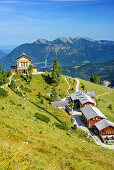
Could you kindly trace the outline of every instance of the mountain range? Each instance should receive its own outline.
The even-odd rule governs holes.
[[[4,51],[0,50],[0,59],[6,56],[7,55]]]
[[[16,58],[22,55],[23,51],[27,56],[32,57],[32,62],[33,64],[38,66],[38,69],[45,66],[45,62],[47,58],[47,66],[52,66],[54,58],[58,58],[59,62],[62,67],[71,66],[80,66],[87,63],[98,63],[107,62],[114,59],[114,41],[102,40],[98,41],[87,37],[84,38],[80,37],[73,38],[67,37],[62,37],[56,39],[52,41],[50,41],[43,39],[39,39],[36,41],[32,43],[26,43],[21,45],[17,47],[6,56],[4,58],[0,59],[0,64],[2,65],[2,69],[9,70],[11,66],[16,64]]]

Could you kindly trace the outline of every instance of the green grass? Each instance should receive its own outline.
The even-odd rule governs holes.
[[[71,87],[69,90],[70,95],[71,94],[75,92],[76,90],[76,82],[74,78],[66,77],[68,82]]]
[[[96,98],[98,101],[98,106],[97,106],[102,113],[107,117],[107,119],[113,122],[114,122],[114,89],[112,89],[108,87],[106,87],[99,85],[83,80],[79,79],[80,83],[84,84],[86,89],[88,89],[90,91],[95,91],[96,97]],[[107,107],[111,104],[112,106],[112,110],[111,110]],[[82,90],[81,87],[79,88]],[[107,93],[109,94],[104,94]],[[81,86],[81,84],[79,85]],[[102,96],[99,96],[100,95]]]
[[[29,86],[24,80],[22,81],[21,79],[17,81],[16,80],[16,84],[20,87],[22,84],[25,87],[30,88],[28,89],[32,91],[29,93],[26,92],[22,90],[22,91],[26,98],[28,98],[32,101],[36,103],[39,107],[41,107],[42,111],[44,109],[51,114],[55,116],[61,121],[69,125],[71,125],[70,120],[70,118],[68,114],[62,109],[56,108],[51,106],[50,103],[50,97],[47,96],[47,93],[51,93],[52,87],[52,85],[49,85],[45,80],[45,79],[48,74],[47,72],[47,74],[39,75],[33,75],[33,78]],[[59,86],[57,88],[58,92],[62,97],[63,99],[66,96],[68,96],[67,90],[68,88],[68,86],[65,80],[61,78],[61,82]],[[38,98],[38,93],[41,92],[42,97],[44,100],[44,104],[41,104],[41,99]]]
[[[83,169],[113,169],[114,165],[113,158],[114,151],[98,146],[93,142],[88,142],[85,138],[83,132],[79,130],[75,132],[69,131],[70,135],[66,132],[56,127],[53,123],[60,123],[56,119],[47,112],[42,110],[41,108],[35,106],[29,102],[23,99],[17,95],[7,87],[5,88],[8,92],[8,97],[0,99],[0,118],[1,116],[0,123],[0,169],[15,169],[13,170],[22,169],[51,169],[49,170],[56,169],[74,169],[78,170]],[[36,112],[45,115],[50,118],[50,122],[46,123],[35,118],[34,115]],[[58,109],[55,109],[55,112],[58,112]],[[59,114],[60,118],[63,116]],[[33,89],[32,85],[30,89]],[[85,140],[85,143],[82,141]],[[69,119],[66,121],[70,121]]]

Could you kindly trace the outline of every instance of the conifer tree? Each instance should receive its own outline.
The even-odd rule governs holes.
[[[57,101],[58,100],[58,96],[56,88],[56,87],[55,83],[52,88],[51,94],[50,98],[51,96],[50,100],[51,98],[51,101]]]
[[[55,58],[53,65],[52,78],[52,82],[56,84],[57,86],[60,82],[61,76],[61,70],[62,72],[61,67],[59,64],[58,60],[56,59]]]
[[[91,74],[90,79],[91,82],[94,82],[94,76],[95,75]]]
[[[98,84],[98,78],[95,74],[94,79],[94,83],[97,84]]]

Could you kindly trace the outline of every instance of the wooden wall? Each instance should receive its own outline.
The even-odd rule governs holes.
[[[100,131],[99,132],[100,135],[114,135],[114,127],[109,126]]]
[[[98,117],[96,117],[89,120],[89,127],[95,126],[93,125],[98,122],[104,118]]]
[[[80,102],[80,108],[84,107],[88,105],[94,106],[94,103],[86,102],[88,103],[82,104]]]

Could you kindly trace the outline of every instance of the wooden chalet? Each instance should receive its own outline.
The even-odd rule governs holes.
[[[85,122],[88,126],[89,127],[93,127],[95,123],[96,123],[103,119],[107,119],[106,118],[103,114],[104,113],[101,113],[99,109],[93,106],[89,105],[86,106],[82,108],[81,107],[82,116]]]
[[[11,72],[14,73],[19,72],[17,73],[26,74],[28,71],[29,64],[30,65],[34,66],[33,67],[33,73],[37,73],[37,67],[32,65],[31,63],[31,59],[33,59],[27,56],[25,55],[27,54],[23,53],[22,56],[21,56],[16,59],[17,63],[17,65],[15,66],[11,66]]]
[[[103,135],[114,135],[114,123],[111,122],[105,119],[100,120],[102,121],[97,122],[94,126],[95,132],[97,132],[100,136]]]
[[[90,105],[94,106],[94,102],[91,97],[81,91],[77,91],[79,92],[76,92],[70,95],[71,102],[75,103],[73,104],[79,103],[80,108],[87,106],[85,105]]]

